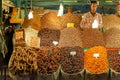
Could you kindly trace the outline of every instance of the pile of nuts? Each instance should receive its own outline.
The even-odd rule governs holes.
[[[65,29],[61,30],[60,40],[59,41],[59,45],[57,46],[62,47],[69,47],[67,46],[71,47],[78,46],[82,47],[81,33],[78,29],[74,28],[63,28]]]
[[[90,29],[92,28],[83,30],[82,35],[82,46],[85,48],[90,48],[96,46],[105,46],[104,37],[103,39],[103,34],[97,29]]]
[[[61,66],[62,70],[66,73],[70,73],[69,74],[81,72],[84,68],[84,62],[83,53],[84,53],[81,47],[75,46],[77,47],[62,47],[61,50],[61,61],[62,65]]]
[[[118,50],[108,50],[108,56],[110,63],[110,68],[117,72],[120,72],[120,51]]]

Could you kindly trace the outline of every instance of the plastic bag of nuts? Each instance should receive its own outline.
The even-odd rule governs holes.
[[[84,57],[85,61],[84,61],[86,72],[85,76],[85,80],[108,80],[108,76],[109,70],[107,55],[107,49],[105,47],[101,46],[96,46],[89,49],[90,50],[85,51]]]
[[[111,80],[120,80],[120,49],[108,49],[108,56],[110,64],[110,74]]]
[[[60,48],[56,47],[51,47],[53,46],[49,47],[41,47],[39,51],[37,53],[37,57],[38,71],[38,80],[58,80],[59,79],[60,65],[59,67],[60,59]]]
[[[61,50],[61,77],[62,79],[60,80],[79,80],[77,79],[82,80],[84,79],[83,73],[84,75],[84,64],[83,53],[83,49],[81,47],[77,46],[73,47],[62,47]]]

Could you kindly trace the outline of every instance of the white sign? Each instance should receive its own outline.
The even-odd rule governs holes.
[[[32,19],[33,17],[33,11],[30,11],[28,15],[28,19]]]
[[[76,51],[71,51],[70,54],[71,55],[73,56],[76,55]]]
[[[92,28],[98,28],[98,21],[95,19],[92,25]]]
[[[120,51],[118,53],[120,56]]]
[[[58,43],[57,41],[53,41],[53,43],[55,46],[59,44]]]
[[[100,54],[99,56],[99,53],[96,53],[92,55],[94,56],[92,57],[99,58]]]

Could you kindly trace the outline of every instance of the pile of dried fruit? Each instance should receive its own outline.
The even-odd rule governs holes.
[[[37,59],[38,71],[43,74],[52,74],[58,70],[59,69],[60,57],[60,49],[57,47],[41,47],[39,51],[37,51]]]
[[[65,29],[61,30],[60,40],[59,41],[59,45],[57,46],[64,47],[71,47],[78,46],[82,47],[81,33],[78,29],[74,28],[63,28]]]
[[[8,67],[9,71],[13,74],[19,74],[17,75],[21,74],[32,73],[32,72],[37,70],[37,66],[36,55],[35,51],[39,50],[37,48],[33,48],[21,47],[16,47],[15,50],[12,55],[10,59]]]
[[[96,46],[105,46],[105,44],[102,32],[101,32],[97,29],[86,29],[82,31],[82,46],[85,48],[90,48]]]
[[[120,48],[120,29],[114,28],[110,28],[112,29],[107,30],[104,32],[104,36],[105,44],[107,48]]]
[[[108,71],[108,65],[107,52],[106,48],[101,46],[97,46],[93,47],[86,51],[84,57],[84,62],[86,70],[91,73],[98,74],[103,73]]]
[[[56,29],[62,29],[60,21],[60,18],[58,17],[56,12],[49,12],[45,14],[41,17],[41,22],[42,28]]]
[[[104,29],[107,30],[111,28],[116,28],[120,29],[120,17],[119,17],[116,15],[110,14],[112,15],[103,16],[103,21]]]
[[[66,28],[67,27],[67,23],[74,23],[74,26],[78,29],[80,29],[80,23],[82,19],[82,17],[80,16],[76,16],[69,12],[70,13],[64,14],[61,18],[61,24],[63,28]]]
[[[40,41],[40,46],[54,46],[59,45],[57,44],[55,45],[54,42],[59,42],[60,36],[60,30],[56,30],[45,28],[41,30],[40,30],[38,34],[38,36],[39,36],[41,40]]]
[[[110,62],[110,68],[117,72],[120,72],[120,51],[118,50],[108,50],[108,58]]]
[[[61,50],[61,60],[62,64],[61,67],[64,72],[67,73],[71,74],[81,72],[84,68],[84,58],[83,53],[84,53],[82,48],[78,46],[74,47],[62,47]]]

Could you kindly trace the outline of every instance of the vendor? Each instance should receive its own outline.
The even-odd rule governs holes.
[[[96,28],[101,29],[103,26],[102,22],[103,24],[102,19],[102,18],[101,14],[100,14],[96,12],[97,8],[97,1],[93,0],[95,1],[92,0],[90,6],[90,11],[84,14],[82,18],[82,20],[80,24],[80,26],[82,29],[87,28]]]

